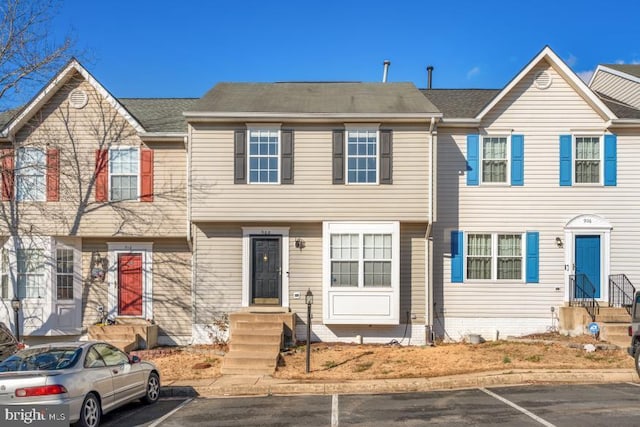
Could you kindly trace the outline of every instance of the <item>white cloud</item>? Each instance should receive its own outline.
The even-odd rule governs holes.
[[[572,67],[577,63],[578,59],[575,55],[571,54],[569,54],[569,57],[565,60],[566,64],[570,67]]]
[[[586,83],[588,84],[595,71],[596,70],[587,70],[585,71],[577,72],[578,77]]]
[[[480,69],[477,65],[467,72],[467,79],[470,79],[476,75],[477,75],[480,73]]]

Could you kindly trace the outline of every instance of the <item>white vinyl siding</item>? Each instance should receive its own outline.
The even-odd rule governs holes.
[[[26,147],[17,149],[15,174],[16,184],[16,199],[19,201],[42,201],[46,200],[46,156],[43,150],[36,148]]]

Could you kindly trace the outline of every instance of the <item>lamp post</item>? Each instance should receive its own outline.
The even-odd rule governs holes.
[[[11,301],[11,306],[14,312],[14,316],[15,332],[17,341],[20,342],[20,338],[19,317],[19,311],[21,307],[21,302],[16,295],[14,297]]]
[[[307,333],[306,356],[306,373],[310,373],[310,355],[311,333],[311,307],[313,303],[313,295],[309,288],[305,296],[305,301],[307,305]]]

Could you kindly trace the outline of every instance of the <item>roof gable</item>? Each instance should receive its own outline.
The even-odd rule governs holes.
[[[1,137],[7,137],[16,134],[24,124],[28,122],[39,110],[42,106],[46,104],[71,77],[77,72],[135,129],[139,133],[144,133],[145,129],[143,127],[116,98],[112,95],[74,58],[38,93],[30,102],[25,105],[17,115],[10,120],[2,130]]]
[[[609,120],[618,118],[611,110],[562,60],[550,47],[546,46],[543,50],[534,57],[497,95],[494,99],[485,106],[477,115],[476,119],[481,120],[502,100],[506,97],[509,92],[515,88],[531,71],[535,67],[544,60],[572,86],[575,91],[584,99],[601,115],[605,117]]]

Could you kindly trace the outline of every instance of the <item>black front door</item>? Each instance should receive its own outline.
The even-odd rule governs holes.
[[[278,236],[258,237],[252,237],[252,291],[251,300],[253,305],[276,305],[280,304],[281,284],[281,238]]]

